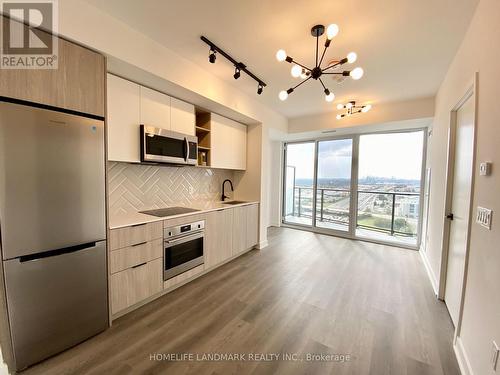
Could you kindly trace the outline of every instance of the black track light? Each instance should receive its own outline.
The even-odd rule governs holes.
[[[241,68],[237,67],[235,69],[235,74],[233,75],[234,79],[238,79],[240,76],[240,69]]]
[[[264,87],[266,87],[266,83],[261,79],[251,72],[244,63],[235,59],[222,49],[204,36],[200,36],[200,39],[209,46],[209,62],[213,64],[216,60],[216,56],[217,54],[228,60],[235,68],[234,79],[239,79],[241,75],[241,71],[245,73],[251,78],[257,82],[258,86],[257,93],[260,95],[263,91]]]
[[[209,62],[213,64],[214,62],[215,64],[216,58],[216,52],[212,47],[210,50],[209,58]]]

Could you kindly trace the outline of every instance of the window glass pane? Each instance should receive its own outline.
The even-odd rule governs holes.
[[[415,245],[418,237],[418,227],[420,208],[420,193],[424,131],[419,131],[412,132],[360,135],[359,150],[358,191],[357,236],[374,239],[395,241]]]
[[[314,141],[309,143],[287,144],[285,167],[285,195],[284,220],[288,223],[312,226],[312,220],[313,190],[315,145]]]

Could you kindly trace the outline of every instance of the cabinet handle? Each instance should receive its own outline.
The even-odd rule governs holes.
[[[132,227],[137,227],[146,225],[146,223],[142,223],[144,224],[136,224],[130,226]]]
[[[142,245],[147,243],[147,241],[145,241],[135,244],[131,245],[131,247],[134,247]]]
[[[141,263],[132,267],[133,268],[137,268],[147,264],[147,262],[142,262],[144,263]]]

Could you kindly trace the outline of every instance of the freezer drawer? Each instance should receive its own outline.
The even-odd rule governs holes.
[[[16,259],[5,261],[4,267],[8,309],[16,368],[19,370],[44,359],[78,343],[106,329],[108,325],[108,316],[106,262],[106,242],[102,241],[80,250],[32,260],[23,261]]]

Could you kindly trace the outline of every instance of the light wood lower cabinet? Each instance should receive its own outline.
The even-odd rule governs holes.
[[[248,217],[247,210],[248,212],[247,206],[243,206],[239,207],[235,207],[233,210],[233,228],[232,251],[233,256],[242,252],[248,249],[247,244],[247,227]]]
[[[258,222],[259,204],[251,204],[245,206],[229,207],[206,213],[191,215],[135,226],[110,230],[110,269],[111,307],[112,315],[119,316],[131,306],[138,304],[151,297],[161,295],[187,282],[208,270],[221,264],[255,246],[258,242]],[[204,264],[187,271],[163,282],[163,228],[195,222],[200,220],[205,220],[204,255]]]
[[[251,205],[236,207],[233,210],[233,228],[232,251],[233,256],[249,249],[258,243],[258,205],[256,204]]]
[[[143,264],[111,275],[111,306],[112,314],[115,314],[162,291],[163,287],[163,258],[159,258]]]
[[[247,217],[246,228],[246,249],[254,246],[258,244],[259,240],[258,236],[259,234],[259,204],[253,204],[248,206],[245,206],[246,210]]]
[[[220,210],[207,213],[205,227],[205,267],[210,268],[221,263],[232,256],[233,220],[233,209],[222,209]]]

